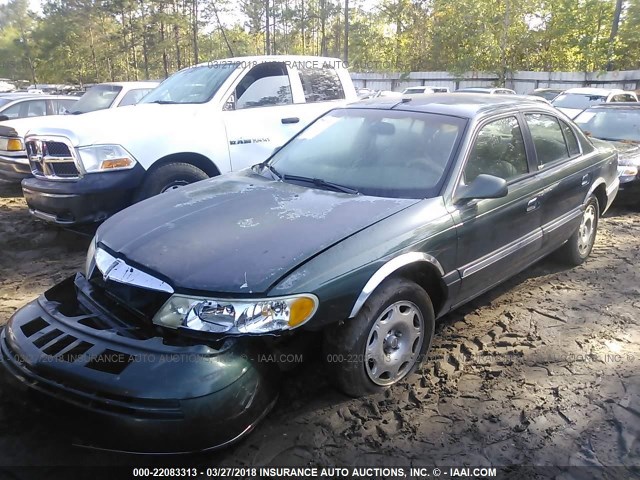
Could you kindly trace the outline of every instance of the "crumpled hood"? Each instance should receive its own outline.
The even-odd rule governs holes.
[[[140,266],[171,284],[177,290],[192,290],[236,294],[264,293],[284,275],[318,253],[351,235],[418,202],[412,199],[391,199],[352,195],[315,189],[268,179],[247,170],[194,184],[175,191],[168,192],[135,205],[113,216],[98,230],[97,239],[120,257]]]
[[[70,139],[75,147],[99,144],[114,144],[127,145],[131,139],[139,138],[149,134],[157,134],[159,128],[165,129],[171,125],[180,125],[192,120],[198,109],[189,104],[181,105],[140,104],[107,109],[76,115],[66,115],[42,117],[49,120],[30,128],[30,134],[65,136]]]
[[[619,160],[622,160],[634,157],[640,157],[640,144],[636,142],[609,141],[619,152]]]

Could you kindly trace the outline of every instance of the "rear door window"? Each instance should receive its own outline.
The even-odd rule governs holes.
[[[329,67],[325,68],[315,67],[304,67],[298,69],[305,97],[306,102],[310,103],[327,101],[344,99],[345,96],[341,81],[335,69]]]
[[[551,115],[539,114],[526,114],[525,118],[532,137],[536,152],[538,161],[538,167],[541,169],[550,164],[565,159],[569,158],[569,150],[559,123],[557,119]]]

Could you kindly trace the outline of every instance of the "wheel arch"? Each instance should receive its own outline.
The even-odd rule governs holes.
[[[599,207],[599,215],[602,216],[606,209],[608,204],[608,198],[606,184],[605,180],[600,176],[592,185],[585,199],[585,203],[590,195],[594,195],[598,201]]]
[[[394,257],[379,268],[369,279],[360,293],[350,313],[349,318],[355,317],[367,300],[380,284],[390,277],[402,277],[414,281],[424,289],[431,299],[436,317],[446,302],[446,287],[442,279],[445,272],[441,265],[436,258],[428,254],[420,252],[411,252]]]
[[[161,166],[171,163],[185,163],[190,164],[202,170],[210,177],[218,176],[222,173],[215,163],[207,157],[201,154],[192,152],[181,152],[167,155],[154,162],[147,171],[148,174]]]

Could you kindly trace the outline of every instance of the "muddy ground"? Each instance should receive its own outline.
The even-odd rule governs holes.
[[[285,376],[282,394],[274,411],[246,440],[228,450],[180,459],[134,457],[74,448],[72,434],[49,429],[46,424],[35,422],[13,393],[0,385],[0,465],[147,465],[183,463],[202,466],[223,465],[470,465],[623,466],[612,478],[632,478],[640,473],[640,273],[640,211],[618,205],[602,221],[595,248],[586,265],[571,269],[547,259],[440,321],[432,353],[418,373],[386,393],[362,399],[350,399],[333,390],[318,358]],[[0,184],[0,325],[20,306],[66,276],[82,268],[89,239],[47,226],[29,216],[18,188]],[[565,472],[560,468],[551,471],[560,478],[574,478],[579,471],[589,478],[588,470]]]

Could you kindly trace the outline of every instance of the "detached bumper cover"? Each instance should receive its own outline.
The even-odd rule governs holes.
[[[220,447],[233,442],[247,434],[272,407],[277,397],[277,367],[249,360],[257,357],[254,346],[237,341],[227,341],[218,348],[202,345],[178,346],[167,345],[162,337],[140,338],[128,337],[116,329],[96,329],[84,321],[106,313],[97,311],[83,316],[67,316],[60,312],[67,307],[47,298],[48,292],[15,313],[0,335],[0,345],[3,380],[55,399],[74,417],[73,425],[86,425],[79,433],[85,446],[118,451],[141,453],[185,453]],[[71,278],[54,288],[72,289],[89,285],[79,274],[75,280]]]
[[[131,204],[134,191],[141,183],[144,177],[144,170],[139,164],[129,170],[88,174],[78,179],[66,181],[35,178],[27,178],[22,182],[23,192],[31,213],[44,220],[61,225],[73,225],[100,222]]]

